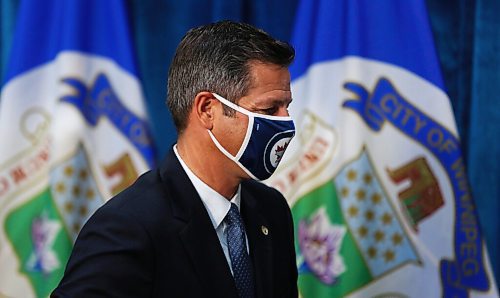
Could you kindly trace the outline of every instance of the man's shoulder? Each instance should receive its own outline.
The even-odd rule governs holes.
[[[105,205],[109,205],[109,208],[115,208],[119,209],[128,208],[132,208],[138,205],[142,205],[151,203],[165,191],[157,169],[154,169],[146,172],[137,178],[137,180],[131,185],[110,199]]]
[[[260,202],[258,203],[268,206],[288,206],[284,197],[279,191],[274,188],[268,186],[261,182],[253,180],[246,180],[242,182],[242,189],[251,193],[254,198]]]
[[[160,218],[168,214],[169,205],[168,202],[169,196],[161,179],[158,169],[154,169],[143,174],[131,185],[113,197],[98,209],[97,213],[109,213],[120,214],[132,217],[141,222],[147,220],[152,220],[155,218]]]

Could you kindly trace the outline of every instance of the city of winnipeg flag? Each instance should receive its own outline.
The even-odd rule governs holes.
[[[20,3],[17,25],[6,76],[1,90],[0,113],[0,297],[46,297],[58,283],[62,275],[74,241],[81,227],[92,213],[106,200],[133,182],[138,175],[153,165],[153,153],[140,84],[137,77],[123,2],[111,0],[32,1],[25,0]]]
[[[297,134],[277,172],[268,182],[283,193],[291,205],[295,223],[297,260],[300,296],[307,298],[334,297],[498,297],[497,287],[489,264],[487,251],[479,228],[477,215],[466,176],[456,128],[449,99],[445,93],[423,0],[400,1],[344,0],[303,0],[299,6],[293,42],[297,55],[295,64],[291,68],[294,103],[289,111],[297,122]]]

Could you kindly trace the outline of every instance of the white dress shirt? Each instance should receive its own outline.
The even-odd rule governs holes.
[[[232,202],[236,205],[240,211],[241,191],[241,186],[240,184],[237,191],[230,201],[228,200],[205,183],[192,172],[179,155],[177,149],[177,145],[174,145],[173,150],[180,163],[199,195],[209,215],[220,242],[222,248],[232,273],[232,267],[227,244],[227,239],[225,231],[227,225],[223,220],[229,211]],[[248,237],[246,237],[247,247],[247,252],[249,252]]]

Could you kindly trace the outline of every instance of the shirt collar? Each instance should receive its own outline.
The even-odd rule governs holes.
[[[178,154],[176,143],[173,148],[174,152],[180,163],[199,195],[204,205],[208,212],[214,228],[217,229],[222,222],[231,207],[231,203],[234,203],[240,210],[241,194],[241,185],[239,185],[237,192],[230,201],[210,187],[193,173]]]

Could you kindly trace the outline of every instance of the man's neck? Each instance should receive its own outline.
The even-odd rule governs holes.
[[[218,151],[210,153],[207,152],[207,146],[201,142],[192,142],[193,139],[183,138],[179,138],[177,145],[177,150],[179,155],[192,172],[201,180],[217,192],[229,200],[234,196],[242,179],[234,174],[234,167],[236,166],[233,161],[230,160]]]

